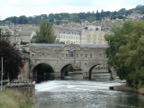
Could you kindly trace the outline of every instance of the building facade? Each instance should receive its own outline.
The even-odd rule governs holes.
[[[104,37],[108,32],[109,31],[102,31],[101,26],[86,26],[84,30],[82,32],[82,37],[86,38],[83,40],[85,40],[84,43],[81,44],[101,44],[99,45],[107,44],[107,43]]]
[[[56,42],[60,43],[69,44],[100,44],[104,45],[102,44],[107,44],[107,43],[104,37],[106,33],[107,35],[108,31],[102,31],[101,26],[95,26],[89,25],[91,26],[87,26],[79,28],[71,28],[59,27],[56,29],[54,29],[56,34]]]
[[[81,34],[81,30],[80,29],[72,28],[58,27],[54,29],[54,30],[56,34],[56,42],[60,43],[69,44],[81,44],[81,37],[82,39]]]

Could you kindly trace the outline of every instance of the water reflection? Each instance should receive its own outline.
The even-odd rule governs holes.
[[[111,108],[144,108],[144,96],[136,94],[137,93],[126,92],[128,93],[124,92],[120,92],[122,93],[118,93],[114,96],[110,96],[107,102],[108,104],[107,103],[108,106],[106,107]]]
[[[144,96],[129,92],[129,93],[117,91],[111,91],[107,88],[112,85],[117,85],[120,83],[116,83],[108,82],[109,83],[104,82],[84,81],[50,81],[52,82],[47,82],[36,86],[37,92],[36,91],[37,97],[36,104],[36,108],[144,108]]]

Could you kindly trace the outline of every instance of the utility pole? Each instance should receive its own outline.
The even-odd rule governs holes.
[[[3,57],[1,57],[1,92],[3,89]]]

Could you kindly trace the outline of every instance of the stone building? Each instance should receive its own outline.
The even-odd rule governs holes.
[[[54,30],[56,34],[56,41],[57,43],[72,44],[81,44],[82,39],[81,30],[81,29],[66,27],[68,28],[64,27],[55,27]]]
[[[101,26],[86,26],[84,30],[82,30],[82,37],[85,37],[84,41],[85,39],[85,42],[81,44],[102,44],[100,45],[104,44],[108,44],[107,43],[104,37],[106,33],[107,35],[108,31],[103,31],[101,30]]]
[[[16,27],[20,30],[19,31],[21,42],[27,43],[31,43],[32,40],[33,42],[33,37],[35,36],[37,31],[39,30],[39,26],[25,25],[21,26]]]
[[[56,38],[55,42],[57,43],[72,44],[102,44],[102,45],[107,43],[104,38],[105,34],[109,32],[104,30],[103,29],[102,31],[101,26],[86,25],[88,26],[70,27],[72,26],[54,26],[54,31]],[[7,38],[11,43],[16,44],[19,48],[21,43],[29,43],[33,42],[35,36],[37,31],[39,30],[39,26],[27,25],[15,25],[11,26],[11,25],[9,26],[1,26],[0,28],[1,28],[5,38]]]
[[[0,26],[0,28],[2,31],[3,38],[7,40],[18,49],[20,48],[21,41],[20,36],[18,29],[14,28],[10,26]]]
[[[82,28],[66,27],[57,27],[54,29],[56,34],[56,42],[60,43],[69,44],[107,44],[107,43],[104,37],[107,32],[108,34],[108,31],[102,31],[101,26],[97,26],[89,25],[90,26],[80,27]]]
[[[19,50],[21,43],[30,43],[31,43],[31,42],[33,38],[36,34],[36,31],[40,30],[39,29],[39,27],[38,26],[28,25],[9,25],[5,26],[0,26],[0,29],[2,29],[2,34],[4,38],[5,39],[9,41],[11,41],[9,42],[17,47],[15,48],[18,48]]]

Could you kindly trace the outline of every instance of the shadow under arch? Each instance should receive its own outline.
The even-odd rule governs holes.
[[[41,83],[39,82],[50,80],[54,80],[54,69],[52,68],[53,67],[48,64],[44,63],[41,63],[39,64],[34,67],[32,73],[33,71],[33,80],[37,83]]]
[[[102,64],[95,64],[97,65],[92,66],[89,71],[89,80],[91,80],[92,76],[92,70],[97,66]]]
[[[72,64],[67,64],[63,66],[61,70],[61,78],[62,80],[65,79],[65,76],[68,76],[70,71],[73,71],[73,67]]]

